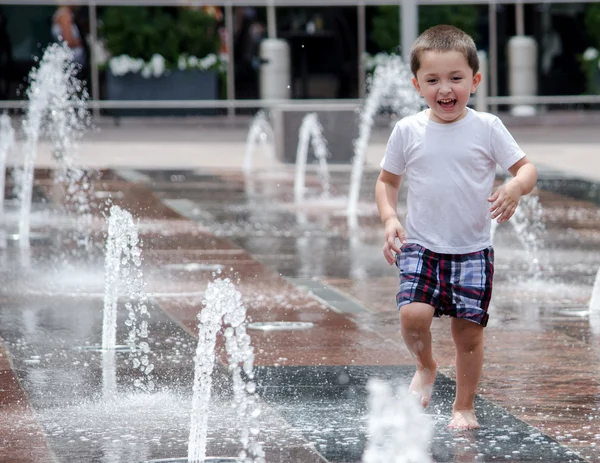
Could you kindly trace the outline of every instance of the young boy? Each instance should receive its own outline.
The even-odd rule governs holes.
[[[470,96],[477,88],[481,80],[476,47],[471,37],[453,26],[440,25],[429,29],[418,37],[411,51],[412,82],[429,108],[415,115],[404,118],[397,123],[389,139],[376,186],[376,199],[381,219],[385,226],[384,256],[390,264],[396,263],[400,270],[400,286],[397,298],[403,339],[416,360],[417,369],[409,388],[425,408],[430,400],[437,369],[432,353],[431,325],[433,316],[450,315],[452,336],[456,349],[456,394],[449,428],[472,429],[480,427],[474,412],[474,400],[483,365],[483,330],[488,320],[487,309],[491,298],[494,256],[490,233],[491,220],[505,222],[513,215],[521,196],[531,192],[537,180],[537,171],[499,119],[491,114],[477,112],[466,107]],[[402,174],[408,181],[406,232],[395,213]],[[497,164],[509,171],[513,178],[491,194]]]

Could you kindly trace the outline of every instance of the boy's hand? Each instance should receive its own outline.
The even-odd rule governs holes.
[[[398,219],[394,218],[386,221],[385,226],[385,240],[383,248],[383,254],[390,265],[394,264],[396,259],[395,257],[395,253],[400,253],[400,246],[397,245],[396,240],[397,238],[403,246],[406,242],[406,238],[404,230]]]
[[[497,219],[498,224],[510,219],[514,213],[518,205],[522,192],[519,182],[514,177],[512,180],[498,188],[487,200],[492,203],[490,210],[492,212],[491,219]]]

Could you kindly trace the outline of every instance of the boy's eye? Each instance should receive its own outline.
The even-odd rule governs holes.
[[[452,80],[454,81],[458,81],[462,80],[462,77],[453,77]]]
[[[436,82],[438,80],[436,79],[429,79],[428,78],[427,83],[431,84]]]

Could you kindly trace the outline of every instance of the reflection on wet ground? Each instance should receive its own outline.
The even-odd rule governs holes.
[[[33,231],[48,236],[24,252],[8,239],[0,253],[0,273],[5,283],[0,291],[0,333],[3,343],[0,360],[2,459],[17,462],[127,462],[186,457],[197,316],[207,283],[217,275],[231,277],[239,289],[256,329],[249,329],[255,351],[257,389],[263,403],[259,429],[269,462],[359,462],[366,443],[366,381],[374,376],[406,384],[413,373],[412,361],[400,338],[394,300],[398,277],[381,257],[381,232],[371,191],[378,172],[367,172],[363,180],[358,229],[349,229],[344,215],[349,173],[340,168],[331,175],[331,197],[322,199],[317,174],[307,176],[307,200],[301,205],[293,204],[293,170],[254,173],[250,178],[236,172],[138,171],[137,184],[122,180],[118,172],[104,172],[95,184],[96,217],[88,224],[94,246],[82,251],[70,242],[74,220],[52,201],[60,197],[46,172],[38,173],[38,194],[32,219]],[[453,353],[446,320],[434,321],[435,354],[441,367],[432,404],[427,408],[435,429],[431,449],[434,461],[600,461],[596,445],[600,440],[600,316],[586,309],[600,261],[600,209],[592,202],[583,201],[569,180],[552,178],[539,193],[545,226],[539,227],[533,252],[511,224],[500,225],[495,233],[496,279],[486,343],[486,362],[477,405],[483,429],[457,434],[446,430],[454,387]],[[107,200],[129,210],[139,221],[147,292],[151,301],[149,335],[158,390],[154,395],[135,392],[126,353],[117,352],[111,357],[100,351],[104,283],[103,249]],[[219,352],[208,440],[209,455],[235,457],[240,448],[231,401],[231,386],[223,352]],[[280,331],[258,328],[270,322],[294,322],[305,329]],[[124,339],[126,310],[119,311],[118,344]],[[17,220],[9,208],[6,217],[7,229]],[[531,272],[533,259],[539,272],[536,279]]]

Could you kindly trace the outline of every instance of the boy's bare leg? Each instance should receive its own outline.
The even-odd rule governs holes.
[[[417,369],[410,385],[409,392],[416,395],[423,407],[427,406],[431,398],[433,385],[437,372],[437,365],[433,357],[432,348],[432,342],[430,328],[432,321],[434,312],[434,308],[427,304],[414,302],[400,307],[401,334],[409,350],[415,358]]]
[[[484,354],[483,332],[484,328],[476,323],[467,320],[452,318],[451,323],[451,330],[456,349],[456,395],[453,407],[452,419],[449,425],[450,428],[459,429],[475,429],[480,427],[474,412],[474,400],[482,371]]]

